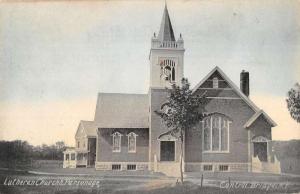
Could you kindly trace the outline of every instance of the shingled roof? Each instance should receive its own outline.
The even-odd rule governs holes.
[[[78,137],[87,136],[92,137],[96,137],[97,135],[97,127],[94,121],[89,121],[81,120],[80,122],[75,136]]]
[[[167,6],[165,6],[162,20],[159,33],[158,35],[158,39],[161,41],[175,41],[175,38],[172,26],[169,15],[168,11]]]
[[[147,94],[131,94],[109,93],[99,93],[97,103],[94,121],[97,123],[97,127],[102,128],[149,128],[148,115],[149,117],[149,100]]]
[[[97,136],[96,129],[97,127],[94,121],[83,121],[82,119],[81,123],[85,131],[87,136]]]

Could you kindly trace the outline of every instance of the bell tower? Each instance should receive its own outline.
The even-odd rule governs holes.
[[[173,84],[180,84],[183,77],[184,52],[185,51],[184,46],[184,42],[180,33],[179,39],[176,40],[174,34],[168,11],[166,4],[164,10],[164,11],[159,32],[157,36],[156,36],[155,32],[151,40],[151,46],[149,59],[150,61],[150,87],[162,88],[169,87]]]

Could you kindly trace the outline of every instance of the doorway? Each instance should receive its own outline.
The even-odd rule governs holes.
[[[254,157],[258,157],[259,160],[263,162],[267,162],[267,142],[255,142],[253,143],[254,147]]]
[[[161,141],[160,144],[160,161],[175,161],[175,141]]]

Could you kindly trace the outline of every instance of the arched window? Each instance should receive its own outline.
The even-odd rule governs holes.
[[[175,67],[175,63],[174,61],[169,59],[165,59],[160,62],[161,70],[161,77],[163,77],[163,79],[170,82],[174,82],[175,80],[176,72]]]
[[[128,136],[128,152],[133,153],[137,152],[136,151],[136,137],[139,136],[134,133],[134,132],[130,132],[127,136]]]
[[[218,88],[219,86],[218,82],[218,78],[216,77],[214,77],[213,80],[213,88]]]
[[[203,150],[207,152],[228,152],[229,150],[229,125],[231,121],[227,116],[217,113],[211,115],[204,118],[202,122],[203,126]]]
[[[114,132],[112,136],[113,136],[113,142],[112,151],[115,152],[121,152],[121,136],[123,135],[118,132]]]

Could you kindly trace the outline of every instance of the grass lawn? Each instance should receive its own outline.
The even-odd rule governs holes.
[[[188,194],[200,193],[206,194],[213,193],[211,194],[224,193],[240,193],[244,194],[261,193],[298,193],[300,189],[299,187],[290,187],[287,189],[268,190],[264,189],[250,188],[245,189],[239,188],[232,188],[206,187],[208,186],[201,187],[195,182],[187,181],[184,185],[176,184],[176,179],[165,177],[154,177],[150,178],[146,176],[114,176],[97,176],[93,175],[89,176],[63,175],[35,175],[20,171],[19,172],[13,171],[0,171],[0,193],[27,193],[31,194],[40,193],[46,194],[51,193],[71,193],[69,194],[78,193],[78,194],[85,193],[92,193],[107,194],[111,193],[122,194]],[[21,180],[37,181],[39,183],[49,183],[48,185],[17,185],[11,186],[7,185],[9,179],[12,183],[12,181],[16,179]],[[58,181],[69,182],[71,181],[74,184],[51,185],[50,183],[57,183]],[[87,182],[98,183],[93,185],[79,185],[78,182]],[[4,184],[6,180],[6,186]]]

